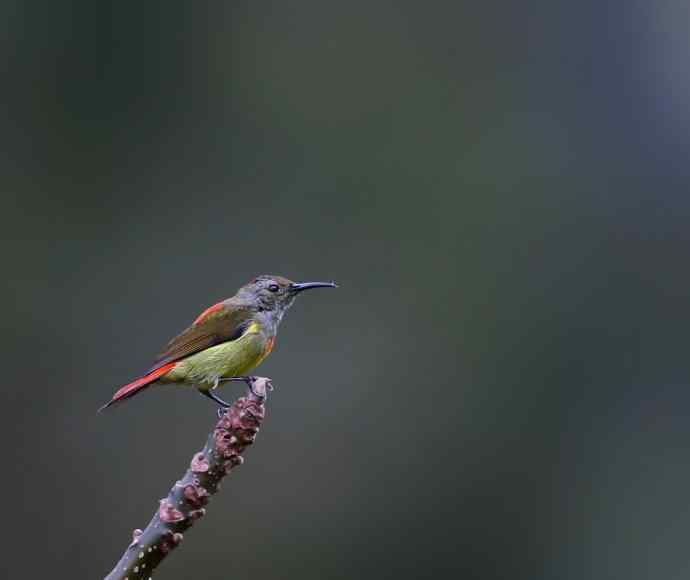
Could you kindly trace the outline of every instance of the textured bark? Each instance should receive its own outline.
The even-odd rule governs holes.
[[[205,514],[205,507],[211,496],[219,490],[221,480],[235,467],[243,463],[242,453],[246,447],[252,444],[265,414],[264,401],[271,386],[268,378],[253,378],[246,395],[236,400],[232,406],[222,412],[202,451],[195,454],[184,477],[175,484],[165,498],[161,499],[157,510],[145,530],[134,529],[132,541],[115,567],[105,580],[130,580],[150,578],[156,568],[183,539],[183,533],[195,522]]]

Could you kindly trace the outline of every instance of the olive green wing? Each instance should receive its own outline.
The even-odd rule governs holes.
[[[154,371],[169,363],[185,358],[215,345],[237,339],[242,335],[251,321],[252,311],[248,308],[229,306],[223,303],[219,303],[205,310],[195,321],[192,325],[168,343],[164,352],[160,354],[154,365],[148,372]]]

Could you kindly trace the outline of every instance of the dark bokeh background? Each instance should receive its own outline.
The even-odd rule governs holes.
[[[676,579],[689,575],[690,367],[687,354],[690,317],[690,129],[689,18],[687,2],[322,2],[60,2],[7,0],[0,5],[0,121],[4,303],[2,420],[4,577],[102,578],[204,441],[215,409],[190,390],[156,389],[103,416],[94,413],[115,389],[147,367],[162,345],[202,310],[260,272],[279,273],[295,279],[336,279],[341,289],[308,294],[288,313],[273,356],[260,369],[278,385],[256,446],[158,576],[171,579],[277,578]]]

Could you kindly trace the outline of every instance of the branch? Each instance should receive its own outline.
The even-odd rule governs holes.
[[[252,378],[246,396],[239,398],[227,409],[219,413],[219,420],[210,434],[202,451],[194,455],[189,468],[181,480],[176,483],[165,498],[161,499],[159,508],[144,531],[135,528],[132,542],[106,580],[124,580],[149,579],[155,569],[182,540],[184,531],[205,514],[205,506],[212,495],[219,490],[221,480],[235,467],[243,463],[242,453],[246,447],[252,444],[265,414],[264,402],[272,384],[268,378]]]

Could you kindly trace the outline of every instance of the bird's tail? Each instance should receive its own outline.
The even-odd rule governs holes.
[[[138,379],[123,386],[113,395],[112,399],[98,410],[99,413],[111,406],[115,404],[123,401],[135,395],[172,369],[176,363],[170,362]]]

